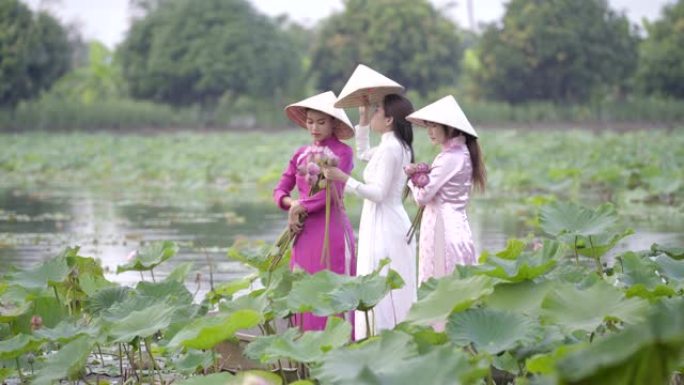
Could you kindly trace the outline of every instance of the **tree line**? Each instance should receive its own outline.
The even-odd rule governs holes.
[[[59,98],[72,98],[88,103],[108,98],[132,98],[175,106],[198,106],[209,110],[247,98],[281,104],[318,90],[339,90],[358,63],[366,63],[397,80],[419,96],[427,97],[446,90],[463,98],[503,101],[514,104],[536,101],[576,104],[605,99],[623,99],[634,95],[684,99],[684,0],[664,6],[659,19],[639,27],[611,8],[606,0],[510,0],[501,20],[484,26],[480,34],[463,29],[427,0],[344,0],[344,9],[307,29],[283,16],[272,18],[260,13],[248,0],[131,0],[136,14],[123,42],[112,53],[99,43],[91,43],[83,60],[83,42],[46,11],[32,11],[18,0],[0,0],[0,106],[12,110],[19,102],[51,94]]]

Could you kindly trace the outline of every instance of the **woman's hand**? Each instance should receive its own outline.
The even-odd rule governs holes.
[[[306,217],[306,209],[300,204],[298,200],[292,200],[290,203],[290,208],[288,212],[288,226],[293,233],[297,234],[302,231],[303,227],[303,222]]]
[[[349,175],[348,175],[338,168],[336,167],[326,167],[322,170],[326,179],[332,181],[340,181],[346,183],[349,177]]]

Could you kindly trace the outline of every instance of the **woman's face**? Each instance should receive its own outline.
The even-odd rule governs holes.
[[[447,136],[445,131],[446,131],[444,126],[440,124],[430,122],[426,122],[427,129],[429,138],[434,145],[440,145],[444,144],[447,140]]]
[[[331,116],[321,112],[313,110],[307,111],[306,122],[307,129],[312,137],[314,141],[322,141],[332,136],[335,128],[335,124],[334,120]]]
[[[391,119],[385,116],[385,112],[382,104],[375,104],[370,107],[371,111],[370,126],[372,130],[379,133],[383,133],[391,130]]]

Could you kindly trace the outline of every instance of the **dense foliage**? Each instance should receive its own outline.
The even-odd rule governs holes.
[[[521,102],[529,100],[552,100],[558,102],[583,102],[598,92],[602,94],[625,85],[637,66],[637,33],[625,15],[619,15],[609,8],[606,0],[558,0],[546,1],[514,0],[508,3],[501,25],[492,25],[484,32],[479,49],[479,58],[482,64],[478,76],[487,96],[512,102]]]
[[[282,34],[272,20],[256,11],[247,0],[213,0],[198,2],[174,0],[164,2],[134,22],[121,50],[124,77],[128,82],[132,96],[179,105],[196,104],[213,105],[223,96],[235,97],[242,95],[265,98],[289,91],[293,81],[299,80],[300,60],[292,42]]]
[[[428,0],[383,0],[379,1],[359,0],[346,0],[343,12],[334,15],[322,22],[312,54],[312,70],[318,89],[331,89],[339,91],[358,63],[364,63],[380,71],[409,89],[424,93],[445,84],[452,84],[457,81],[462,53],[457,25],[442,15]]]
[[[640,64],[638,79],[645,92],[680,98],[684,98],[684,58],[684,0],[679,0],[674,3],[666,6],[663,10],[661,19],[654,22],[646,24],[647,37],[640,47]]]
[[[19,101],[35,97],[42,91],[50,87],[54,82],[68,71],[71,59],[70,48],[67,32],[56,19],[44,12],[34,13],[24,4],[17,0],[3,0],[0,4],[0,48],[0,107],[16,105]]]

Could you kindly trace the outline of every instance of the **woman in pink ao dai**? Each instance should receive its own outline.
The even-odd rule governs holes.
[[[420,227],[419,250],[419,281],[423,282],[432,277],[438,278],[452,273],[457,265],[471,265],[477,263],[474,245],[466,211],[473,185],[483,192],[486,179],[486,173],[476,133],[453,96],[447,96],[411,114],[407,119],[415,124],[427,127],[429,136],[433,144],[441,146],[441,151],[434,160],[430,168],[429,183],[423,187],[416,187],[413,183],[409,182],[415,201],[420,205],[425,207]]]

